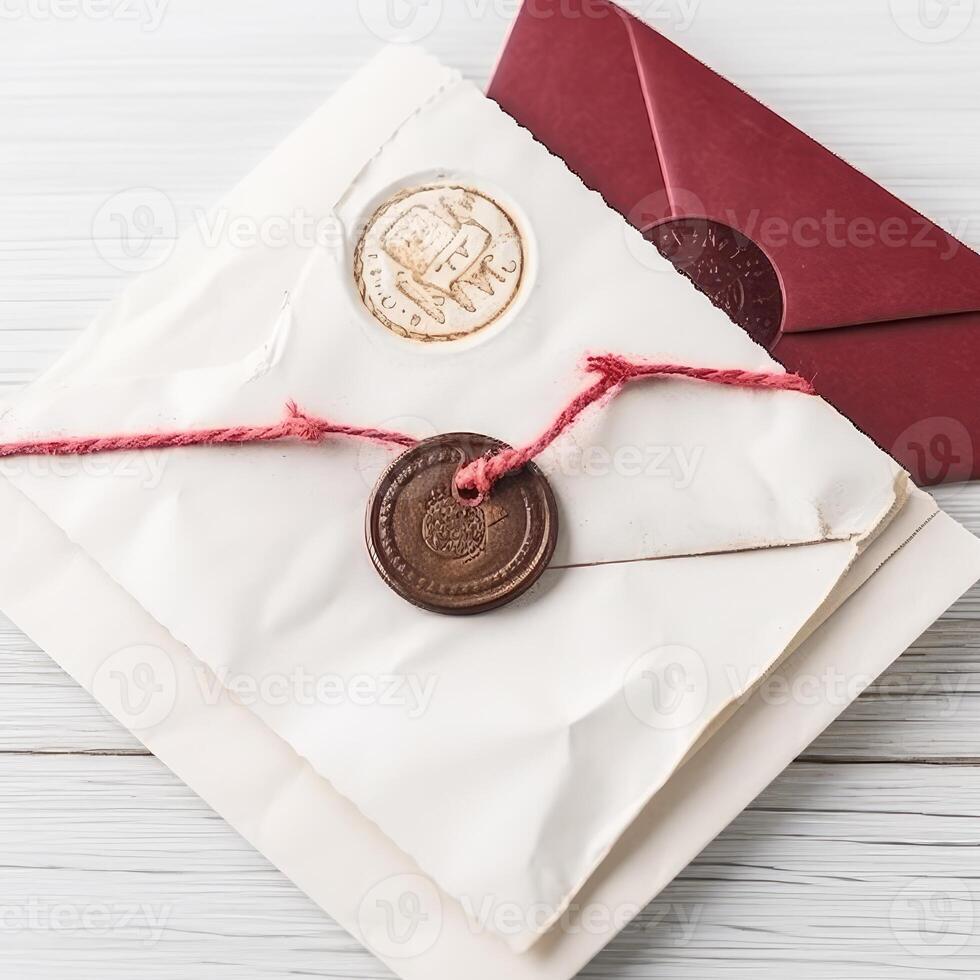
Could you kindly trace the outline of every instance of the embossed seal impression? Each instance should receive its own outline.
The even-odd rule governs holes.
[[[383,204],[370,218],[355,250],[354,269],[355,283],[365,305],[379,323],[401,337],[426,342],[448,342],[474,335],[498,320],[514,302],[524,277],[526,248],[516,222],[499,203],[480,191],[448,182],[405,190]]]
[[[758,343],[768,349],[773,347],[780,333],[784,304],[779,278],[770,260],[757,244],[737,230],[715,221],[701,218],[679,218],[654,227],[645,234],[668,261]]]
[[[501,442],[477,434],[459,433],[434,437],[405,452],[383,473],[368,504],[366,530],[369,552],[381,576],[392,589],[411,603],[434,612],[469,615],[494,609],[520,596],[538,580],[552,558],[557,538],[557,508],[551,488],[541,471],[533,463],[497,482],[487,499],[475,507],[461,500],[454,483],[458,469],[478,456],[505,448]]]

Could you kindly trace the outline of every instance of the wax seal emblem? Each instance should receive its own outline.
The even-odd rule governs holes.
[[[445,183],[404,190],[378,208],[367,223],[354,254],[354,280],[365,305],[378,322],[398,336],[424,342],[448,342],[474,335],[498,320],[515,300],[522,282],[525,264],[524,243],[516,222],[500,204],[487,195],[468,187]]]
[[[757,244],[737,230],[718,222],[701,218],[679,218],[656,226],[645,234],[666,258],[716,305],[761,345],[770,350],[778,338],[783,314],[783,295],[778,276],[770,260]]]
[[[501,442],[480,435],[460,433],[438,436],[418,444],[395,460],[381,477],[368,504],[366,530],[369,553],[384,581],[403,598],[427,610],[452,614],[468,614],[488,611],[515,599],[534,584],[551,561],[557,538],[557,507],[547,479],[533,463],[499,481],[485,501],[475,506],[461,499],[453,481],[459,469],[474,458],[505,448]]]

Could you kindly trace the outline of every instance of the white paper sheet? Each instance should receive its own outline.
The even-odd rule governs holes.
[[[790,689],[800,678],[839,677],[848,698],[812,698],[806,704],[753,697],[727,725],[724,733],[683,766],[636,822],[576,900],[593,925],[583,929],[580,918],[551,933],[528,954],[517,955],[484,928],[475,930],[461,907],[444,895],[427,907],[437,927],[417,941],[405,942],[405,922],[395,921],[392,935],[372,930],[372,898],[421,895],[432,901],[429,882],[408,858],[250,712],[224,695],[212,700],[198,661],[138,606],[127,593],[8,483],[0,481],[0,525],[8,542],[7,561],[0,565],[0,606],[129,728],[166,764],[331,915],[406,980],[500,980],[571,980],[635,912],[644,906],[842,710],[853,693],[878,674],[980,574],[980,544],[942,513],[929,522],[779,671]],[[126,650],[155,650],[171,665],[170,684],[139,713],[130,694],[144,690],[134,673],[148,661]],[[886,548],[897,527],[886,532],[869,552]],[[115,684],[103,684],[108,664],[122,675]]]

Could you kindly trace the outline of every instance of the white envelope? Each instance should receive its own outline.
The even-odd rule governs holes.
[[[980,544],[921,495],[914,496],[912,521],[903,514],[861,559],[862,564],[931,514],[922,528],[779,671],[788,689],[804,681],[810,694],[803,702],[754,696],[697,755],[680,769],[628,832],[577,899],[579,911],[566,927],[555,929],[529,953],[518,955],[485,930],[475,929],[459,906],[437,893],[415,865],[254,715],[225,696],[213,701],[197,678],[198,662],[35,507],[5,481],[0,481],[0,526],[5,534],[7,562],[0,564],[0,605],[167,765],[332,916],[406,980],[454,980],[463,974],[472,980],[570,980],[842,710],[867,682],[878,674],[980,574]],[[422,898],[436,928],[409,937],[405,922],[377,923],[378,900]],[[161,691],[167,711],[155,700],[133,707],[151,651],[169,667],[174,682]],[[813,697],[813,680],[830,674],[846,697]],[[108,665],[117,672],[118,683],[105,683]]]
[[[422,678],[437,683],[423,716],[360,705],[256,699],[247,706],[467,910],[503,905],[545,911],[502,937],[523,951],[553,924],[654,794],[742,698],[875,567],[845,576],[863,551],[881,544],[886,559],[931,516],[906,510],[904,529],[875,543],[901,509],[908,490],[901,470],[820,400],[786,392],[750,392],[668,380],[636,386],[603,412],[595,412],[541,460],[562,502],[560,550],[542,585],[515,606],[468,621],[439,618],[403,603],[381,584],[362,547],[363,511],[370,486],[386,451],[347,443],[179,451],[168,455],[158,486],[84,471],[54,480],[30,466],[4,470],[11,483],[225,684],[295,675]],[[684,364],[778,371],[768,357],[682,280],[636,249],[648,248],[553,158],[466,83],[419,54],[397,50],[382,56],[225,202],[247,214],[335,213],[344,231],[338,248],[207,249],[186,239],[171,264],[136,287],[46,379],[12,403],[0,433],[5,440],[36,434],[272,422],[289,398],[338,421],[377,426],[407,415],[435,431],[475,430],[519,444],[537,433],[584,383],[576,368],[584,351],[601,349]],[[526,241],[527,278],[512,312],[481,342],[435,348],[392,336],[371,317],[354,289],[351,257],[364,222],[380,202],[404,189],[435,181],[475,183],[505,201]],[[599,477],[568,469],[570,447],[614,453],[657,441],[704,461],[689,486],[611,471]],[[637,707],[639,677],[677,666],[678,656],[696,680],[694,700],[666,721]]]

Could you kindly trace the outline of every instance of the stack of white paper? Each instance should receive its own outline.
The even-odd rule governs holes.
[[[0,490],[7,557],[0,572],[0,606],[292,879],[406,978],[461,975],[568,979],[845,706],[831,696],[804,704],[765,698],[766,675],[873,678],[980,575],[980,547],[911,485],[899,467],[817,397],[663,380],[632,386],[610,405],[594,409],[538,460],[560,500],[562,529],[554,561],[539,585],[514,605],[474,618],[441,617],[405,603],[381,582],[364,547],[365,502],[393,450],[352,440],[172,450],[160,458],[118,453],[112,467],[6,465]],[[187,236],[166,266],[140,281],[51,372],[4,407],[0,439],[273,423],[288,400],[336,421],[428,434],[472,430],[518,445],[538,434],[583,385],[582,356],[598,350],[692,366],[781,370],[540,145],[457,75],[414,51],[390,50],[369,66],[220,205],[257,222],[301,212],[338,229],[331,241],[216,245]],[[466,277],[449,285],[437,255],[465,255]],[[464,199],[472,220],[453,223]],[[601,911],[582,928],[582,908]]]

